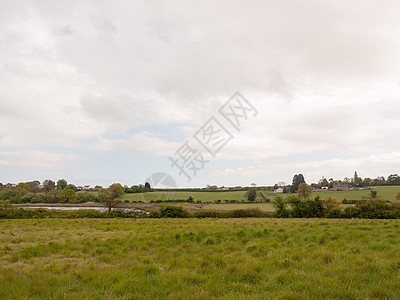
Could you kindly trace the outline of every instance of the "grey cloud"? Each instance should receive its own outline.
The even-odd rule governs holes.
[[[132,133],[114,144],[104,137],[111,130],[128,131],[145,124],[178,124],[191,128],[202,124],[236,91],[240,91],[257,106],[260,114],[248,129],[237,135],[219,157],[225,159],[263,159],[275,156],[320,151],[377,153],[396,149],[400,145],[394,139],[399,129],[398,85],[400,58],[399,2],[357,1],[233,1],[168,2],[146,1],[122,1],[117,4],[109,1],[72,1],[59,2],[47,1],[1,2],[0,12],[0,147],[31,147],[60,144],[71,146],[81,145],[114,151],[125,150],[163,156],[177,145],[150,135],[140,136],[146,143],[132,146]],[[86,144],[89,138],[100,142],[95,146]],[[154,150],[151,143],[156,143],[160,149]]]

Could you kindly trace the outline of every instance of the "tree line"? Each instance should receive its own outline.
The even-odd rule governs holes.
[[[41,186],[40,181],[22,182],[14,186],[0,184],[0,201],[7,201],[12,204],[27,203],[70,203],[74,204],[90,202],[97,202],[101,203],[107,208],[109,212],[121,202],[118,198],[120,196],[127,192],[146,192],[151,191],[151,185],[147,182],[143,185],[138,185],[138,190],[132,188],[124,187],[119,183],[113,183],[107,188],[98,187],[95,192],[79,191],[75,185],[69,184],[65,179],[61,179],[57,181],[57,183],[51,180],[45,180]]]

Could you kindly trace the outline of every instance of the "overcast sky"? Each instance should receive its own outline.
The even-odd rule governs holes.
[[[359,176],[374,178],[400,172],[400,2],[396,1],[151,1],[13,1],[1,0],[0,5],[0,179],[1,183],[64,178],[74,184],[108,185],[114,182],[130,185],[142,183],[153,173],[164,172],[175,178],[178,186],[233,185],[272,185],[278,182],[291,182],[294,174],[302,173],[309,184],[323,177],[340,179],[353,176],[355,170]],[[213,157],[192,137],[213,115],[233,137]],[[239,132],[217,111],[236,92],[240,92],[259,113],[242,121]],[[169,158],[177,158],[176,152],[186,142],[208,161],[189,182]]]

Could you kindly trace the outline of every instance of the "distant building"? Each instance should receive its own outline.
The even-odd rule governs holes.
[[[346,184],[340,184],[336,185],[333,185],[332,190],[333,191],[349,191],[350,189],[350,185]]]
[[[329,190],[330,189],[326,189],[320,188],[322,189],[312,189],[312,192],[328,192]]]
[[[218,188],[218,190],[223,191],[229,190],[229,188],[224,186],[222,186]]]
[[[274,193],[283,193],[283,189],[284,188],[280,187],[276,189],[275,188]]]

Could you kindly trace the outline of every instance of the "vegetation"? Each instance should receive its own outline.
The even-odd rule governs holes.
[[[245,196],[249,202],[254,202],[256,200],[257,196],[257,189],[254,185],[254,187],[249,188],[245,195]]]
[[[297,191],[301,183],[305,183],[304,176],[301,174],[297,174],[299,175],[294,175],[292,182],[292,185],[290,187],[290,192],[293,193]]]
[[[58,218],[137,218],[146,217],[147,215],[143,212],[135,210],[130,210],[126,211],[122,210],[117,210],[109,212],[104,212],[93,209],[67,210],[55,210],[39,208],[35,209],[29,209],[15,208],[11,206],[0,205],[0,219],[35,219]]]
[[[124,189],[121,184],[117,183],[113,183],[115,184],[110,185],[108,189],[101,189],[99,193],[99,198],[101,203],[102,202],[108,210],[110,213],[112,209],[118,206],[121,202],[121,201],[118,197],[124,194]]]
[[[301,198],[306,199],[310,196],[312,192],[312,188],[305,183],[303,182],[304,183],[300,183],[296,192]]]
[[[207,299],[212,298],[229,299],[400,299],[400,261],[398,255],[400,244],[400,224],[393,220],[340,220],[294,219],[164,219],[88,219],[83,220],[45,219],[41,220],[0,220],[0,299]]]

